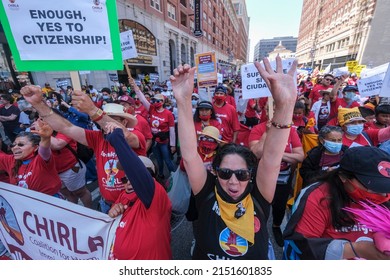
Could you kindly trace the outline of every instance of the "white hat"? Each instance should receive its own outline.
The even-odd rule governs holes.
[[[125,119],[128,120],[129,123],[128,123],[130,127],[134,127],[137,123],[138,121],[135,116],[132,115],[125,112],[125,107],[119,104],[113,103],[106,103],[108,104],[104,105],[104,110],[108,116],[117,116]]]
[[[142,161],[146,168],[151,168],[154,173],[155,173],[155,166],[153,162],[147,157],[143,156],[138,156],[141,161]]]

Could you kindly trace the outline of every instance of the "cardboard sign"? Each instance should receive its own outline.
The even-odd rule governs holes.
[[[103,213],[51,196],[34,191],[0,182],[0,211],[1,215],[0,232],[0,240],[14,260],[104,260],[108,259],[111,245],[121,216],[114,219]]]
[[[205,53],[196,54],[195,57],[195,63],[197,71],[197,77],[198,87],[204,87],[215,86],[218,84],[217,69],[216,59],[215,52],[207,52]]]
[[[347,67],[349,72],[353,72],[354,70],[354,68],[357,64],[358,66],[358,61],[354,60],[351,60],[346,62],[346,67]]]
[[[120,35],[121,47],[122,55],[122,59],[124,60],[134,58],[138,56],[137,50],[135,45],[133,35],[132,30],[127,30],[129,31],[121,32]]]
[[[241,75],[242,85],[243,99],[248,99],[262,97],[267,97],[272,95],[268,88],[265,82],[260,75],[257,69],[253,63],[249,63],[241,66]],[[286,73],[291,67],[294,60],[293,58],[282,60],[283,73]],[[273,69],[276,70],[276,61],[270,61],[270,64]],[[294,81],[296,82],[296,72]]]
[[[82,70],[115,70],[122,69],[122,62],[119,37],[119,30],[116,9],[116,4],[114,0],[71,0],[63,1],[41,0],[2,0],[0,7],[0,18],[18,70],[39,71]]]

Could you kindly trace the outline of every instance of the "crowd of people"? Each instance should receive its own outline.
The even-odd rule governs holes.
[[[278,56],[276,71],[272,69],[267,59],[255,65],[271,92],[273,98],[254,98],[247,101],[246,110],[239,112],[235,93],[241,86],[240,78],[227,79],[211,90],[212,98],[202,95],[194,80],[195,69],[187,65],[177,67],[170,78],[171,89],[166,82],[157,87],[149,83],[138,84],[130,77],[127,85],[106,87],[98,91],[91,85],[75,90],[71,87],[57,92],[47,84],[43,87],[28,85],[19,90],[2,93],[0,99],[0,181],[29,189],[94,208],[87,184],[96,181],[99,188],[100,200],[96,210],[105,213],[114,218],[120,215],[125,227],[118,227],[109,259],[172,259],[170,222],[172,209],[166,183],[178,168],[186,175],[192,192],[186,217],[192,222],[195,240],[192,255],[193,259],[275,259],[270,235],[283,250],[285,259],[390,259],[390,257],[375,247],[374,231],[359,223],[347,208],[361,208],[359,202],[366,200],[390,208],[390,153],[380,146],[390,140],[390,101],[376,96],[365,98],[360,97],[355,74],[336,77],[329,73],[315,76],[296,75],[296,61],[287,73],[283,73],[281,60]],[[268,233],[267,222],[272,216],[272,232]]]

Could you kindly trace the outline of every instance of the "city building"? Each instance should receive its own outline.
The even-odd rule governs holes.
[[[134,79],[143,78],[145,74],[154,73],[160,82],[166,81],[177,66],[186,63],[194,66],[194,54],[204,52],[215,51],[218,65],[218,71],[226,77],[230,77],[236,73],[238,66],[247,62],[249,22],[246,7],[245,0],[117,0],[117,9],[120,31],[132,30],[138,54],[137,58],[126,60]],[[80,71],[80,79],[83,84],[92,84],[97,90],[112,84],[116,81],[127,83],[127,73],[125,69],[117,71]],[[34,72],[28,73],[34,83],[40,85],[48,82],[54,87],[59,84],[64,85],[71,83],[69,72]],[[201,7],[200,17],[202,26],[203,36],[194,37],[195,21],[195,1],[200,1]],[[5,44],[4,37],[0,29],[0,43]],[[8,47],[4,47],[5,55],[11,57]],[[4,63],[9,66],[13,63]],[[15,72],[14,78],[19,75]]]
[[[296,56],[301,66],[309,68],[317,67],[324,70],[331,63],[331,69],[345,66],[346,61],[351,60],[357,60],[359,64],[365,65],[369,68],[384,64],[390,60],[390,38],[388,35],[390,28],[387,23],[390,10],[390,6],[387,0],[351,0],[329,1],[319,0],[315,1],[309,0],[304,0],[303,3]]]
[[[283,59],[292,58],[296,57],[295,56],[295,53],[283,46],[281,40],[280,42],[275,48],[272,52],[268,53],[268,58],[271,60],[275,60],[278,55]]]
[[[255,45],[254,52],[254,56],[253,61],[261,61],[264,57],[268,57],[268,54],[274,51],[275,48],[281,43],[286,49],[291,51],[295,53],[297,45],[297,41],[298,39],[297,37],[289,36],[285,36],[283,37],[275,37],[271,39],[262,39]]]

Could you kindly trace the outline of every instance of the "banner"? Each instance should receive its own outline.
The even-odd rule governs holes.
[[[268,88],[265,82],[260,75],[257,69],[253,63],[249,63],[241,66],[242,95],[244,99],[248,99],[262,97],[267,97],[272,95]],[[283,73],[287,73],[290,68],[292,64],[295,59],[293,58],[282,60]],[[276,70],[276,61],[270,61],[270,64],[273,69]],[[296,84],[296,72],[294,80]]]
[[[115,0],[71,0],[63,1],[41,0],[2,0],[0,7],[0,18],[18,70],[40,71],[79,70],[113,70],[122,69],[122,62],[120,49],[119,32]]]
[[[203,53],[197,54],[195,56],[195,63],[197,71],[197,77],[198,87],[204,87],[215,86],[218,84],[217,71],[215,52],[205,52],[207,53]]]
[[[14,259],[21,260],[107,260],[110,249],[121,215],[114,220],[105,214],[58,198],[30,190],[0,182],[0,240]]]
[[[133,58],[138,56],[137,50],[135,45],[133,35],[132,30],[127,30],[129,31],[121,32],[120,35],[121,47],[122,55],[122,59],[124,60]]]
[[[358,81],[357,85],[359,90],[359,94],[363,97],[366,97],[380,94],[383,83],[387,70],[389,67],[389,63],[378,66],[372,69],[364,69],[365,71],[361,73],[361,77]]]

